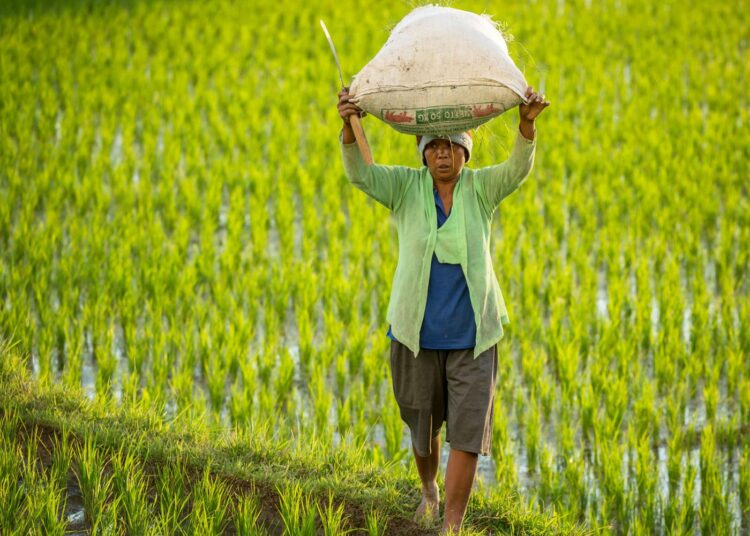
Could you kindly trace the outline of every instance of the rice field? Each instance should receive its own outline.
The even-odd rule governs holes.
[[[348,78],[369,60],[412,6],[404,1],[371,4],[169,1],[21,0],[0,6],[0,353],[8,386],[13,364],[37,402],[26,406],[7,389],[0,390],[0,505],[0,534],[44,526],[43,533],[236,533],[336,534],[349,529],[369,534],[410,534],[417,529],[402,523],[419,502],[409,439],[391,392],[385,315],[397,253],[397,236],[387,211],[346,182],[339,152],[338,75],[317,20],[326,20]],[[608,0],[536,0],[524,3],[454,2],[453,7],[492,14],[512,37],[508,49],[529,82],[553,103],[538,120],[535,168],[524,185],[495,212],[493,261],[512,321],[500,345],[492,455],[480,460],[479,481],[467,514],[467,530],[489,533],[738,534],[750,533],[750,252],[748,57],[750,15],[744,2]],[[66,415],[48,393],[64,393],[92,415],[134,412],[218,438],[240,434],[250,450],[273,445],[280,464],[267,454],[246,480],[273,485],[266,494],[242,492],[199,456],[183,467],[177,449],[165,448],[156,468],[148,433],[139,442],[105,432],[112,421],[66,435]],[[518,122],[513,109],[477,131],[471,166],[489,165],[507,158]],[[363,121],[376,162],[419,166],[415,141],[368,117]],[[362,471],[381,474],[387,495],[372,495],[345,479]],[[292,458],[320,468],[316,480],[278,469]],[[327,472],[315,463],[339,456],[354,461]]]

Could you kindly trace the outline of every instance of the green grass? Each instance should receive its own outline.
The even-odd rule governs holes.
[[[325,533],[338,534],[355,527],[374,534],[388,526],[397,526],[399,535],[418,529],[409,521],[418,501],[415,478],[396,464],[386,471],[366,461],[360,448],[334,448],[324,443],[317,445],[294,445],[287,441],[275,442],[269,434],[232,434],[221,428],[197,427],[186,417],[167,420],[145,404],[114,406],[106,402],[88,400],[83,394],[54,384],[44,386],[28,378],[18,354],[6,348],[0,361],[0,386],[5,396],[0,401],[3,436],[2,460],[13,459],[13,451],[21,452],[18,431],[42,429],[53,435],[52,445],[66,444],[82,494],[88,527],[109,530],[120,526],[134,534],[148,534],[160,527],[173,533],[197,531],[208,534],[220,534],[229,524],[243,528],[248,535],[257,518],[259,490],[268,490],[278,503],[278,522],[294,534],[308,534],[319,520]],[[513,534],[546,534],[550,529],[560,534],[587,534],[586,530],[555,515],[537,513],[525,506],[518,496],[498,495],[472,504],[472,529],[490,528]],[[25,496],[14,497],[12,486],[3,487],[9,512],[27,509]],[[62,495],[34,499],[39,512],[50,512]],[[36,462],[36,441],[24,440],[26,465]],[[4,463],[0,477],[12,480],[15,468],[11,462]],[[16,519],[8,514],[0,528],[14,528]],[[59,478],[54,460],[50,463],[50,480]],[[53,446],[51,460],[64,453]]]

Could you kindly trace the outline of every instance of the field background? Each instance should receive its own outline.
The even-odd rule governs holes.
[[[313,452],[357,451],[363,464],[414,478],[409,443],[390,389],[385,314],[397,252],[397,236],[387,211],[345,181],[338,147],[337,72],[317,20],[326,20],[348,78],[369,60],[412,5],[405,3],[222,2],[11,2],[0,6],[0,336],[44,388],[57,385],[104,405],[145,405],[166,419],[185,418],[199,427],[257,431]],[[750,11],[744,1],[535,1],[523,2],[454,2],[453,7],[490,13],[507,29],[511,54],[528,79],[552,104],[537,121],[537,160],[528,181],[497,210],[491,251],[512,320],[501,347],[492,456],[481,460],[478,496],[494,497],[513,489],[523,507],[619,534],[733,534],[750,532],[750,251],[748,59]],[[478,130],[471,165],[477,168],[506,159],[517,127],[516,109]],[[418,166],[415,142],[369,117],[364,123],[376,162]],[[494,527],[471,510],[467,521],[477,527]]]

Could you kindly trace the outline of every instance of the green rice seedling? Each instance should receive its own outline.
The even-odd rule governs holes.
[[[521,358],[521,368],[524,380],[529,386],[531,391],[536,391],[541,378],[545,360],[540,350],[535,350],[530,341],[525,341],[522,343]]]
[[[380,353],[373,349],[363,352],[362,379],[362,383],[365,389],[368,390],[372,387],[375,387],[376,397],[379,397],[379,382],[376,386],[375,384],[380,374],[380,368],[382,368],[382,355],[386,352]],[[379,398],[377,398],[376,403],[380,402]]]
[[[169,357],[163,349],[154,352],[151,364],[150,376],[147,380],[147,389],[151,396],[152,405],[163,408],[166,402],[166,395],[168,387],[168,383],[169,373],[171,365]]]
[[[313,406],[315,427],[322,434],[328,427],[328,423],[333,397],[325,382],[323,365],[312,367],[310,381],[310,394]]]
[[[294,216],[297,212],[293,202],[292,191],[287,182],[282,182],[279,186],[275,193],[276,200],[275,221],[278,231],[279,237],[279,241],[281,248],[280,255],[282,259],[294,259]],[[286,308],[288,304],[289,293],[291,292],[291,286],[286,286],[287,294],[280,297],[278,308],[284,308],[283,315],[286,315]]]
[[[324,338],[321,352],[319,353],[320,363],[324,370],[328,370],[333,361],[334,357],[339,354],[342,349],[342,339],[341,334],[345,332],[344,324],[337,317],[333,310],[324,310],[323,319],[324,317]]]
[[[347,523],[344,514],[344,502],[340,503],[338,508],[334,508],[332,493],[329,490],[327,506],[323,507],[319,504],[316,505],[322,525],[323,531],[325,536],[333,536],[344,535],[354,531],[352,529],[345,529],[344,527]]]
[[[627,287],[628,283],[622,271],[616,267],[608,276],[607,280],[608,296],[607,308],[609,318],[617,324],[619,324],[628,320],[626,317],[628,300],[627,295],[628,294]]]
[[[597,438],[597,471],[606,506],[602,508],[602,512],[611,520],[621,524],[627,521],[627,498],[622,467],[622,462],[624,446],[619,444],[615,438],[604,430]]]
[[[21,516],[25,502],[25,487],[21,485],[22,473],[22,464],[18,462],[23,457],[20,446],[16,442],[3,437],[0,441],[0,502],[3,506],[0,510],[0,531],[9,533]]]
[[[338,315],[345,326],[353,325],[354,312],[356,308],[355,303],[355,297],[359,290],[359,281],[354,278],[336,278],[334,281],[334,288]]]
[[[387,402],[382,406],[381,413],[381,418],[385,439],[385,451],[387,458],[393,461],[397,461],[403,459],[406,455],[408,451],[401,447],[404,431],[404,427],[400,415],[399,407],[393,398],[389,398]]]
[[[348,398],[345,398],[336,400],[337,430],[339,436],[343,438],[350,429],[352,425],[351,406]]]
[[[350,415],[352,415],[354,440],[355,444],[362,444],[367,440],[369,429],[372,424],[368,420],[368,414],[365,409],[365,404],[366,396],[362,384],[358,383],[351,389],[347,400],[350,410]]]
[[[229,498],[228,486],[221,481],[212,477],[207,466],[200,481],[193,489],[193,506],[190,517],[190,529],[193,533],[215,535],[222,534],[229,521],[227,506]]]
[[[512,400],[508,405],[515,409],[515,420],[519,425],[519,429],[523,425],[525,417],[524,410],[529,411],[526,400],[524,398],[524,392],[519,383],[512,383],[512,379],[509,377],[507,382],[500,391],[508,393],[509,400],[512,395]]]
[[[200,318],[201,325],[198,329],[198,335],[197,348],[198,362],[201,373],[206,376],[210,359],[214,352],[211,333],[209,311],[201,311],[202,315]]]
[[[287,420],[286,421],[290,429],[300,420],[307,410],[308,402],[302,398],[304,397],[303,390],[295,385],[293,385],[290,389],[284,403],[284,409]]]
[[[648,435],[644,434],[636,439],[637,445],[635,450],[636,460],[636,468],[635,473],[637,497],[637,519],[643,522],[644,526],[652,529],[656,526],[657,504],[656,502],[657,498],[656,490],[657,486],[657,473],[653,470],[656,465],[656,460],[650,444],[650,440]]]
[[[552,417],[554,406],[560,403],[560,395],[554,381],[545,372],[540,383],[538,395],[540,400],[543,420],[549,421]]]
[[[584,482],[584,460],[581,455],[577,455],[566,458],[564,467],[563,476],[566,493],[568,500],[568,507],[576,519],[582,519],[588,505],[587,488]]]
[[[635,272],[637,292],[638,299],[635,304],[635,332],[637,335],[639,344],[642,349],[647,350],[651,347],[652,341],[651,308],[652,290],[650,281],[651,279],[651,271],[649,267],[649,261],[647,256],[641,256],[636,260],[637,264]]]
[[[499,486],[506,489],[517,489],[518,481],[515,460],[513,453],[513,448],[509,438],[507,416],[506,412],[503,410],[501,397],[497,396],[494,400],[494,415],[492,449],[492,456],[495,466],[495,478]]]
[[[231,326],[234,333],[232,350],[229,361],[230,365],[230,373],[234,379],[241,370],[243,365],[249,363],[248,356],[248,349],[252,343],[255,337],[255,331],[254,320],[250,319],[244,310],[240,309],[232,315],[236,323]]]
[[[258,260],[265,259],[268,240],[269,217],[266,208],[266,204],[270,197],[270,187],[263,179],[257,179],[254,183],[254,191],[249,201],[250,207],[250,213],[254,215],[250,220],[250,230],[253,258]]]
[[[279,496],[279,504],[278,509],[284,528],[284,533],[290,536],[315,536],[316,509],[311,506],[309,498],[304,493],[298,482],[294,482],[286,485],[282,488],[277,487],[277,492]]]
[[[750,422],[750,379],[743,379],[739,381],[738,394],[740,410],[740,417],[743,422]]]
[[[125,528],[129,534],[138,535],[147,534],[152,516],[148,498],[148,482],[141,465],[134,455],[134,449],[131,445],[126,452],[124,445],[112,458],[114,491],[119,497],[120,514]]]
[[[612,430],[616,437],[619,432],[623,419],[627,410],[628,402],[628,380],[625,378],[618,378],[609,380],[606,398],[607,420],[610,421]]]
[[[39,455],[40,435],[39,429],[35,427],[29,430],[24,427],[28,434],[24,436],[25,441],[22,445],[22,455],[18,460],[22,465],[22,470],[32,479],[36,479],[41,469],[41,459]],[[19,438],[14,438],[13,442],[17,442]]]
[[[91,532],[95,534],[102,525],[104,516],[105,502],[112,495],[112,478],[105,471],[105,463],[101,453],[100,453],[92,436],[88,435],[78,449],[76,475],[81,492],[84,509],[85,519],[91,528]]]
[[[300,364],[303,370],[308,370],[312,359],[315,353],[314,342],[314,322],[307,310],[305,306],[295,305],[298,334],[298,343],[300,360]]]
[[[240,361],[244,359],[247,353],[247,349],[250,343],[243,340],[244,336],[240,334],[234,324],[230,324],[227,336],[227,343],[224,352],[224,361],[227,367],[227,381],[230,383],[237,379],[240,369]],[[236,311],[236,306],[232,305],[232,314],[234,318],[241,318],[241,313]]]
[[[346,385],[349,379],[348,362],[348,354],[345,350],[335,358],[335,376],[336,392],[339,397],[344,397]]]
[[[270,389],[264,389],[259,391],[258,398],[257,410],[256,414],[259,419],[268,419],[276,417],[275,397]]]
[[[193,398],[194,389],[193,376],[192,371],[186,368],[181,368],[172,375],[170,382],[171,391],[179,411],[189,408],[194,404],[194,396]]]
[[[695,508],[694,499],[696,488],[697,469],[692,463],[688,462],[685,469],[684,478],[682,488],[682,496],[680,514],[675,518],[679,520],[679,530],[683,533],[693,533],[696,522],[698,513]]]
[[[575,406],[575,400],[569,395],[564,395],[557,399],[557,404],[549,418],[550,422],[555,423],[556,441],[560,448],[560,453],[564,455],[572,453],[575,446],[575,434],[571,429],[571,421],[573,421],[572,413]]]
[[[141,378],[137,373],[133,372],[123,373],[121,378],[122,402],[125,404],[136,404],[140,396]]]
[[[232,385],[230,391],[230,395],[228,401],[228,407],[229,413],[233,427],[237,428],[246,425],[250,417],[252,410],[252,391],[245,388],[238,377]]]
[[[16,443],[16,435],[21,425],[21,418],[18,412],[12,408],[4,408],[3,412],[0,415],[0,442],[8,447]],[[2,351],[1,347],[2,343],[0,341],[0,351]]]
[[[493,457],[495,464],[495,479],[500,487],[501,485],[504,489],[517,490],[519,486],[518,476],[516,463],[511,451],[509,450],[501,451],[500,453]]]
[[[288,349],[285,346],[280,352],[279,361],[277,364],[277,371],[274,389],[276,396],[277,405],[284,411],[292,391],[294,377],[295,367],[294,361]]]
[[[558,355],[557,370],[561,386],[564,392],[568,393],[577,391],[578,371],[580,364],[580,353],[578,341],[573,340],[568,343],[562,345],[558,350]]]
[[[680,534],[680,527],[682,527],[682,521],[678,518],[681,514],[680,497],[675,495],[670,494],[665,502],[662,513],[662,525],[664,528],[666,534]]]
[[[596,397],[593,391],[591,384],[587,382],[582,388],[579,393],[579,398],[581,421],[581,426],[583,437],[590,440],[594,430],[594,425],[596,413]]]
[[[235,380],[238,381],[241,379],[243,385],[248,392],[253,392],[257,385],[258,376],[256,367],[255,366],[256,360],[245,357],[240,359],[238,364],[239,368],[239,377]]]
[[[703,396],[707,421],[712,422],[715,420],[717,407],[719,403],[720,391],[719,386],[709,377],[707,377],[704,384],[703,391]]]
[[[273,305],[273,309],[266,309],[267,316],[274,317],[278,321],[278,325],[283,325],[286,320],[286,316],[292,287],[290,282],[276,265],[272,265],[270,272],[270,279],[269,284],[270,298],[269,303]],[[275,315],[268,315],[270,310],[274,311]]]
[[[743,376],[743,372],[745,364],[744,357],[744,353],[740,350],[729,349],[726,354],[726,389],[728,397],[734,397],[738,391],[739,386]]]
[[[276,355],[276,351],[275,342],[267,340],[264,346],[264,351],[256,355],[256,366],[257,376],[261,381],[260,386],[265,390],[271,387],[271,378],[275,363]]]
[[[365,384],[365,391],[372,389],[375,394],[374,401],[376,405],[381,405],[383,394],[388,394],[388,390],[381,387],[384,382],[387,386],[391,380],[390,368],[382,366],[383,362],[383,356],[389,354],[390,341],[385,338],[379,337],[377,333],[371,336],[371,348],[369,354],[373,361],[371,365],[372,369],[372,380]]]
[[[674,331],[668,331],[666,330],[659,333],[657,337],[657,343],[653,359],[654,374],[658,381],[659,391],[663,393],[676,382],[676,377],[675,357],[680,354],[678,338]]]
[[[656,433],[658,422],[656,410],[656,388],[653,382],[644,379],[640,384],[640,391],[633,407],[635,430],[638,435],[647,434],[650,436]]]
[[[68,473],[70,469],[73,455],[67,430],[64,426],[59,435],[55,436],[51,454],[51,458],[50,477],[54,484],[60,489],[66,489]]]
[[[138,351],[137,327],[133,318],[125,317],[122,322],[125,355],[128,363],[128,368],[131,372],[135,373],[140,377],[142,374],[145,354]]]
[[[725,491],[726,487],[722,481],[721,470],[722,465],[712,424],[707,424],[701,434],[700,463],[701,491],[700,517],[702,534],[729,534],[731,530],[731,516]]]
[[[28,490],[26,498],[26,507],[25,520],[31,532],[47,535],[63,535],[66,531],[67,524],[63,517],[67,498],[67,489],[56,485],[53,475],[45,473],[38,473],[33,466],[26,466],[23,477],[25,486]]]
[[[74,318],[68,319],[67,328],[65,332],[65,344],[66,350],[65,354],[66,362],[62,377],[63,382],[70,387],[77,388],[81,387],[83,359],[84,332],[81,322]]]
[[[224,404],[226,382],[227,368],[223,361],[222,357],[218,355],[214,355],[208,362],[206,374],[206,381],[208,388],[210,405],[212,410],[216,415],[220,414]]]
[[[169,463],[161,465],[156,477],[156,493],[159,517],[162,530],[167,534],[186,534],[184,523],[187,518],[187,509],[190,498],[185,477],[184,468],[179,458],[176,463]]]
[[[54,336],[49,329],[42,329],[38,335],[37,346],[37,354],[39,366],[39,371],[38,376],[41,383],[48,383],[54,381],[53,363],[54,343]]]
[[[377,510],[372,510],[367,513],[365,529],[368,535],[369,536],[382,536],[386,535],[388,518]]]
[[[495,451],[504,450],[509,443],[509,429],[508,417],[503,405],[502,397],[498,396],[495,396],[493,402],[493,438],[492,442],[493,456]]]
[[[349,368],[352,375],[359,374],[362,370],[366,348],[367,347],[368,335],[370,328],[367,323],[359,320],[348,326],[349,337],[347,343],[347,349],[349,360]],[[367,316],[369,319],[369,311]]]
[[[684,433],[677,427],[670,429],[671,434],[667,441],[667,468],[669,491],[670,497],[676,495],[682,475],[682,465],[683,451]]]
[[[744,448],[739,461],[739,484],[738,489],[739,499],[740,521],[745,529],[750,528],[750,454],[746,448]]]
[[[536,400],[532,396],[528,402],[524,414],[524,419],[525,443],[529,468],[531,469],[537,467],[541,437],[541,418]]]
[[[692,279],[692,296],[691,317],[690,340],[690,347],[691,355],[702,361],[707,356],[711,353],[710,331],[704,328],[710,324],[708,315],[710,308],[710,300],[706,288],[703,270],[696,270]]]
[[[554,465],[554,453],[545,445],[539,457],[539,481],[537,487],[540,497],[546,508],[554,504],[559,505],[560,498],[556,473]]]
[[[96,384],[96,389],[97,393],[107,395],[111,393],[115,372],[118,366],[118,362],[113,350],[114,330],[114,324],[110,323],[107,327],[102,326],[101,332],[94,334],[94,338],[99,339],[95,346],[95,358],[97,367]],[[103,314],[101,311],[96,314]],[[97,310],[102,306],[98,306]]]
[[[267,536],[268,532],[259,519],[261,514],[261,507],[257,495],[251,493],[246,495],[242,495],[238,500],[234,520],[235,530],[239,536]]]

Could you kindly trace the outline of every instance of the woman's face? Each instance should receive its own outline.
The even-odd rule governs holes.
[[[466,154],[463,147],[446,139],[435,139],[426,145],[424,152],[424,157],[428,168],[432,176],[436,181],[445,182],[451,182],[457,179],[465,163]]]

